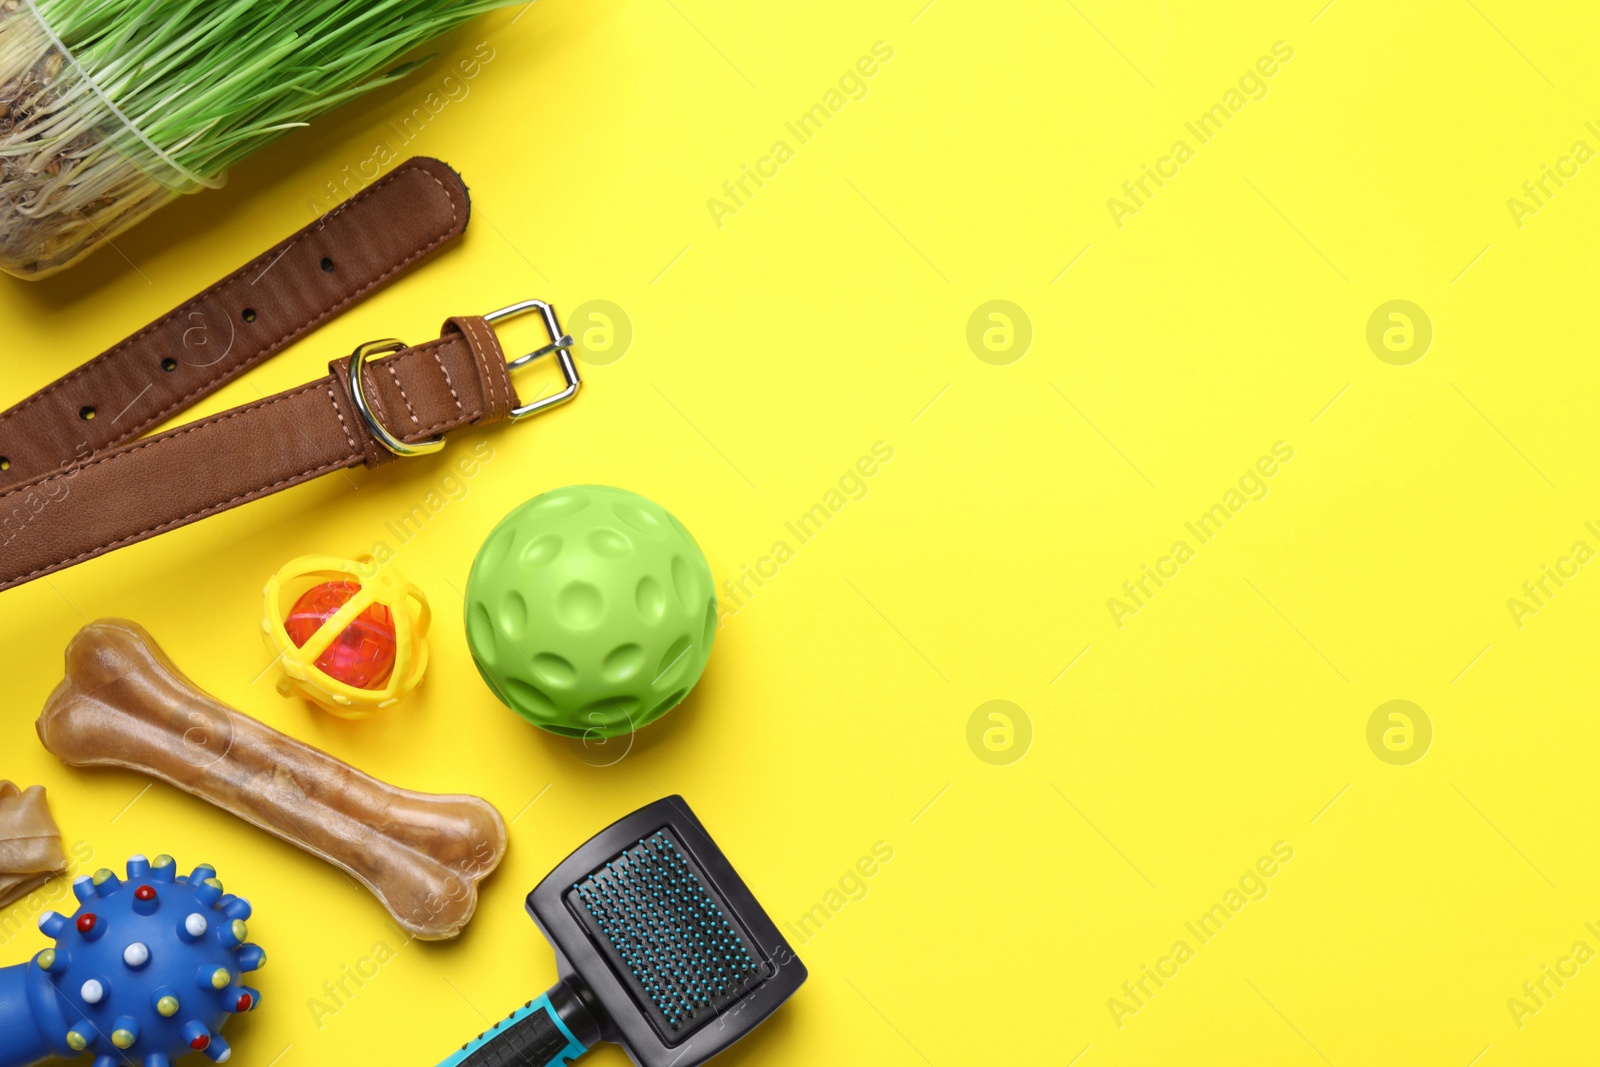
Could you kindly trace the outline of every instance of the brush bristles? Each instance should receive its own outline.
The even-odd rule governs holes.
[[[573,887],[577,896],[622,965],[651,1002],[668,1028],[677,1032],[742,996],[762,975],[748,945],[686,859],[668,831],[662,830],[643,840]]]

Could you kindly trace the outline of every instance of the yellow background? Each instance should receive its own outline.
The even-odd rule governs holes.
[[[47,786],[65,835],[110,864],[137,850],[207,861],[257,905],[264,1009],[229,1030],[243,1066],[434,1062],[556,977],[521,897],[570,850],[615,817],[673,790],[685,794],[781,925],[799,920],[879,841],[895,856],[800,949],[811,982],[726,1064],[1545,1064],[1586,1062],[1600,1029],[1600,964],[1589,962],[1519,1027],[1506,1003],[1600,924],[1593,649],[1600,565],[1588,564],[1519,629],[1506,602],[1600,523],[1592,266],[1600,230],[1600,164],[1590,163],[1519,227],[1506,203],[1600,121],[1594,16],[1581,5],[1475,0],[1183,5],[1147,0],[982,4],[959,0],[751,5],[718,0],[552,0],[478,21],[443,42],[439,63],[239,166],[226,189],[177,204],[57,280],[0,285],[0,379],[12,401],[91,356],[307,221],[329,183],[385,146],[450,160],[470,181],[476,213],[466,241],[205,404],[214,411],[305,381],[363,339],[432,337],[442,319],[539,295],[566,312],[600,299],[626,310],[634,341],[560,413],[486,435],[496,458],[403,547],[384,526],[427,497],[478,438],[460,434],[446,454],[286,493],[0,596],[5,688],[0,773]],[[333,870],[173,790],[125,773],[69,771],[41,751],[30,727],[77,626],[107,614],[137,618],[217,696],[388,780],[425,790],[482,792],[514,820],[510,854],[459,944],[403,945],[378,905]],[[499,705],[475,675],[458,621],[466,572],[481,538],[517,502],[567,482],[616,483],[661,501],[696,534],[721,582],[756,564],[877,440],[895,456],[725,624],[697,692],[615,763],[533,730]],[[275,694],[256,620],[263,580],[293,554],[362,552],[383,539],[434,600],[436,661],[420,695],[371,723],[345,724]],[[1396,367],[1368,348],[1367,318],[1395,298],[1424,308],[1435,337],[1421,360]],[[1395,698],[1421,706],[1435,734],[1422,760],[1396,767],[1367,746],[1368,717]],[[968,347],[968,317],[994,298],[1023,308],[1034,338],[1020,361],[993,366]],[[1007,766],[983,762],[966,740],[975,708],[1011,700],[1032,723],[1031,749]],[[1184,530],[1280,440],[1295,454],[1208,545]],[[808,144],[784,130],[880,40],[894,55]],[[1281,840],[1294,855],[1207,945],[1185,930]],[[1206,145],[1185,130],[1281,40],[1294,54]],[[392,128],[484,41],[495,58],[406,146]],[[1106,602],[1183,537],[1196,555],[1119,629]],[[1106,202],[1183,137],[1196,154],[1119,229]],[[719,227],[706,202],[781,139],[795,155]],[[1182,938],[1196,955],[1119,1027],[1107,1003]],[[384,942],[396,955],[334,1015],[311,1001]],[[30,930],[0,945],[4,962],[23,961],[43,940]]]

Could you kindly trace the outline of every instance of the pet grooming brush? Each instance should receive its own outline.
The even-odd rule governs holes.
[[[772,1014],[806,979],[807,971],[681,796],[671,796],[641,809],[608,827],[569,856],[527,898],[527,910],[555,948],[560,981],[441,1063],[438,1067],[557,1067],[571,1062],[602,1039],[620,1044],[639,1067],[695,1067],[734,1044]]]

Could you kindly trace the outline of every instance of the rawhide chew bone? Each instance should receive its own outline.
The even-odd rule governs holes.
[[[424,941],[457,936],[477,909],[478,884],[500,864],[507,844],[505,823],[494,806],[475,796],[423,794],[383,783],[210,697],[182,674],[141,626],[125,620],[107,619],[86,625],[66,648],[66,677],[51,695],[36,725],[45,747],[70,766],[112,765],[149,774],[207,801],[343,869],[372,891],[405,931]]]
[[[8,906],[66,870],[68,865],[59,830],[49,812],[44,787],[36,785],[22,791],[10,781],[0,780],[0,908]]]

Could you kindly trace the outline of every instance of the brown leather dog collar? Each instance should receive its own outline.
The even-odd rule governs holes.
[[[558,320],[548,304],[529,300],[484,316],[450,318],[439,338],[410,348],[396,341],[371,342],[332,364],[326,378],[147,438],[143,434],[351,306],[463,232],[471,211],[465,186],[453,170],[437,160],[417,158],[122,342],[0,415],[0,591],[339,469],[431,451],[451,429],[523,417],[573,397],[580,383]],[[551,343],[508,364],[491,322],[532,310],[540,314]],[[558,357],[566,388],[531,404],[520,404],[510,372],[549,353]]]

